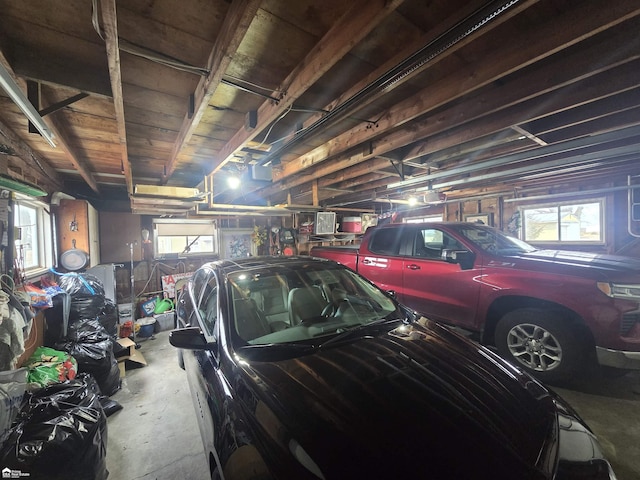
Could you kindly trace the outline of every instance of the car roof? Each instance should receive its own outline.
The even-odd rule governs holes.
[[[341,265],[330,260],[317,258],[308,256],[259,256],[257,257],[245,257],[241,258],[220,260],[206,264],[215,269],[219,269],[226,274],[242,270],[248,271],[267,268],[278,268],[285,267],[298,268],[311,265],[326,265],[339,266]]]

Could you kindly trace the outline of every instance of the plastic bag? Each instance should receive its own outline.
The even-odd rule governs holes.
[[[106,416],[108,417],[117,412],[123,409],[123,406],[118,402],[104,395],[100,395],[100,402],[102,406]]]
[[[104,287],[100,280],[96,276],[85,273],[67,273],[61,275],[58,282],[60,287],[70,294],[72,298],[83,297],[101,296],[104,298],[105,294]]]
[[[98,317],[98,319],[101,324],[112,338],[117,339],[117,335],[118,313],[117,305],[113,301],[109,299],[105,299],[105,303],[103,308]]]
[[[29,295],[30,299],[30,305],[35,308],[49,308],[53,306],[52,299],[51,295],[50,295],[42,289],[30,283],[28,283],[23,285],[22,289]]]
[[[44,333],[44,338],[43,342],[45,346],[54,347],[55,343],[61,340],[66,334],[68,328],[69,318],[69,313],[71,301],[70,295],[65,292],[53,297],[53,307],[44,311],[46,326]]]
[[[100,402],[100,394],[95,380],[89,375],[80,374],[75,380],[53,385],[26,395],[16,422],[6,435],[0,449],[0,465],[5,468],[21,472],[31,480],[37,479],[56,480],[104,480],[109,476],[106,468],[107,424],[106,417]]]
[[[11,370],[0,372],[0,436],[12,425],[18,414],[26,388],[27,369],[23,367],[19,369]]]
[[[43,387],[56,383],[74,379],[77,371],[77,362],[69,353],[52,349],[48,347],[38,347],[24,365],[28,370],[27,383],[33,383]]]
[[[55,346],[59,349],[68,352],[77,362],[79,372],[90,374],[94,376],[103,394],[109,396],[118,391],[121,385],[119,369],[113,351],[114,340],[107,332],[98,320],[89,320],[70,324],[67,338]]]
[[[69,316],[69,322],[72,323],[81,320],[94,319],[99,316],[105,307],[105,297],[97,295],[90,297],[72,297],[71,302]]]

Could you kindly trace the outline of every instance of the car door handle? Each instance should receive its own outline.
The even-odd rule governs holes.
[[[363,259],[362,262],[364,264],[372,264],[373,262],[371,260],[367,259]]]
[[[407,265],[407,268],[413,270],[419,270],[421,267],[419,265],[415,264],[411,264]]]

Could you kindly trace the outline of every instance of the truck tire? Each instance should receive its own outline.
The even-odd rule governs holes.
[[[499,353],[504,359],[528,372],[543,382],[561,382],[568,379],[576,372],[582,357],[583,349],[578,335],[570,331],[567,321],[559,312],[538,308],[520,308],[504,315],[497,324],[495,334],[495,342]]]

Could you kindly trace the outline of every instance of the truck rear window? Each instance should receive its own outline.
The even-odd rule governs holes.
[[[403,229],[401,228],[387,228],[374,231],[369,242],[369,251],[375,253],[383,255],[399,255],[400,248]]]

